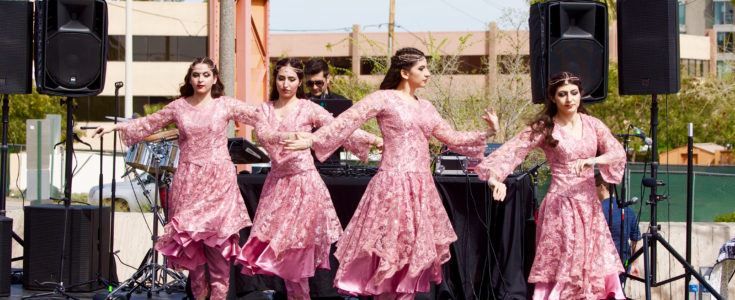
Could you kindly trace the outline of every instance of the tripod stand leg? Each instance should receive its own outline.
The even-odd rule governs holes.
[[[686,271],[689,274],[693,276],[710,292],[712,296],[719,300],[723,299],[721,295],[713,289],[713,288],[704,278],[704,277],[694,270],[693,266],[687,263],[686,259],[676,252],[671,245],[660,236],[655,234],[654,238],[669,251],[670,254],[675,257]]]
[[[644,276],[646,300],[651,300],[651,270],[649,246],[649,242],[650,234],[644,234],[643,239],[643,245],[644,267]]]

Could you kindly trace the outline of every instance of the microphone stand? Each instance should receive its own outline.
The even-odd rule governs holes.
[[[111,193],[110,222],[110,239],[109,244],[110,258],[108,262],[108,279],[112,280],[112,273],[114,269],[116,273],[114,251],[114,233],[116,202],[116,167],[117,145],[117,129],[113,133],[113,145],[112,168]],[[119,90],[125,85],[120,80],[115,83],[115,94],[114,98],[115,112],[113,121],[113,125],[117,125],[119,113]],[[118,283],[116,279],[114,283]],[[107,291],[110,291],[109,286]]]

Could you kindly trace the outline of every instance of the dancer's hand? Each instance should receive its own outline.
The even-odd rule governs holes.
[[[114,124],[108,124],[104,125],[98,126],[91,138],[94,138],[98,136],[98,135],[101,136],[113,131],[117,130],[117,126]]]
[[[376,147],[377,148],[379,153],[382,153],[383,151],[384,144],[383,143],[383,139],[380,137],[376,137],[376,138],[372,145]]]
[[[488,182],[488,186],[492,189],[493,193],[493,199],[500,202],[504,201],[506,194],[506,186],[504,183],[497,180],[493,178],[491,178]]]
[[[594,168],[594,167],[596,163],[596,158],[592,157],[594,158],[581,159],[577,160],[573,163],[572,169],[573,167],[573,172],[578,175],[582,174],[583,171],[588,168]]]
[[[282,142],[283,145],[285,145],[284,149],[287,150],[295,151],[309,149],[313,145],[313,141],[314,137],[311,133],[301,132],[297,132],[299,133],[294,133],[292,138],[287,139]]]
[[[484,110],[484,115],[483,113],[482,117],[486,122],[488,126],[488,133],[491,135],[495,135],[499,130],[500,129],[499,120],[497,116],[496,112],[494,108],[489,107]]]

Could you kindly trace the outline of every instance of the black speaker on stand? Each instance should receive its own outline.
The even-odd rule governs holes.
[[[678,0],[621,0],[617,2],[618,24],[619,94],[624,95],[638,95],[669,94],[678,92],[680,88],[680,63],[678,17]]]
[[[582,77],[583,102],[596,102],[603,101],[607,95],[608,65],[609,56],[608,49],[608,27],[607,6],[603,3],[592,1],[549,1],[535,4],[530,7],[529,22],[532,89],[532,98],[534,103],[543,103],[546,97],[546,89],[548,81],[554,74],[564,71],[571,72]]]
[[[664,185],[663,181],[658,180],[658,171],[659,165],[657,149],[658,115],[658,95],[675,93],[679,91],[680,85],[679,63],[678,2],[674,0],[618,0],[617,5],[618,20],[619,90],[621,95],[652,95],[651,118],[651,142],[650,177],[642,179],[643,185],[650,188],[650,197],[647,203],[650,207],[650,224],[647,232],[642,235],[643,247],[634,253],[628,261],[634,261],[643,254],[644,261],[644,273],[643,278],[627,275],[630,279],[645,283],[645,300],[651,300],[651,288],[667,284],[683,278],[688,283],[692,275],[717,299],[723,299],[694,268],[690,263],[689,246],[685,258],[680,255],[665,239],[660,233],[660,226],[657,222],[657,203],[666,200],[668,196],[658,193],[658,187]],[[657,277],[657,245],[661,245],[675,258],[685,271],[683,274],[659,281]],[[685,285],[685,299],[689,300],[688,286]],[[687,215],[690,215],[691,206],[687,205]],[[691,223],[687,221],[687,232],[689,232]],[[688,234],[687,243],[692,238]]]
[[[12,241],[14,234],[12,230],[12,219],[6,217],[6,211],[8,151],[7,134],[9,119],[9,94],[27,94],[31,92],[32,24],[32,7],[30,2],[20,1],[0,0],[0,97],[2,97],[2,143],[0,147],[0,297],[10,295],[10,279],[12,252]]]
[[[65,277],[65,273],[69,247],[68,243],[70,231],[71,191],[72,184],[73,128],[73,96],[92,96],[100,94],[104,87],[108,41],[107,32],[107,3],[103,0],[36,0],[35,31],[35,52],[36,82],[39,92],[47,94],[66,96],[62,104],[66,104],[67,109],[65,153],[65,184],[63,201],[64,218],[61,245],[56,254],[60,255],[57,277],[39,284],[52,288],[53,292],[31,295],[23,299],[54,296],[62,296],[68,299],[77,299],[67,293],[67,290],[77,286],[84,286],[100,280],[99,271],[94,281],[75,283],[67,287],[64,282]],[[103,248],[98,244],[98,249]]]

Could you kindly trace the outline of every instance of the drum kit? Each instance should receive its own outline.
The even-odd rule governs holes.
[[[179,149],[177,141],[178,137],[178,129],[172,129],[153,134],[143,139],[143,141],[133,145],[129,149],[126,155],[125,160],[126,164],[133,168],[155,175],[157,175],[162,172],[175,173],[179,158]],[[154,159],[158,159],[158,168],[154,168]]]
[[[163,209],[159,206],[159,195],[169,195],[168,188],[178,165],[179,160],[178,129],[172,129],[155,133],[145,138],[140,142],[129,147],[125,157],[125,162],[129,167],[127,174],[132,174],[140,185],[144,188],[144,196],[149,202],[153,213],[152,244],[136,272],[127,280],[121,283],[116,289],[109,293],[107,299],[118,299],[117,292],[125,292],[125,298],[129,298],[132,293],[139,293],[146,292],[149,297],[162,291],[169,293],[176,291],[184,291],[186,284],[186,276],[180,272],[170,269],[166,267],[165,258],[163,264],[158,263],[159,256],[154,247],[158,237],[158,224],[165,225],[166,220],[165,215],[167,201],[160,199],[164,205]],[[149,173],[156,183],[155,196],[150,200],[149,192],[145,189],[146,183],[136,171],[137,170]],[[162,210],[164,216],[159,215]]]
[[[152,232],[153,245],[149,250],[140,266],[131,278],[120,284],[118,288],[109,293],[107,299],[118,299],[117,292],[125,292],[125,298],[129,299],[132,293],[138,293],[147,292],[149,298],[160,291],[170,292],[183,290],[186,286],[186,276],[182,273],[166,268],[165,257],[162,265],[158,264],[158,254],[154,247],[158,237],[158,223],[165,225],[165,215],[167,200],[169,193],[167,189],[175,173],[179,163],[178,130],[172,129],[155,133],[145,138],[140,142],[129,147],[124,160],[129,167],[127,174],[133,174],[138,183],[144,188],[144,195],[150,202],[154,218]],[[244,138],[228,138],[228,149],[233,163],[239,164],[266,163],[270,160],[266,154]],[[135,170],[149,173],[155,180],[156,186],[154,199],[149,199],[149,192],[145,189],[146,183]],[[166,195],[160,201],[163,205],[164,218],[159,215],[159,195]],[[168,278],[172,279],[169,283]]]

